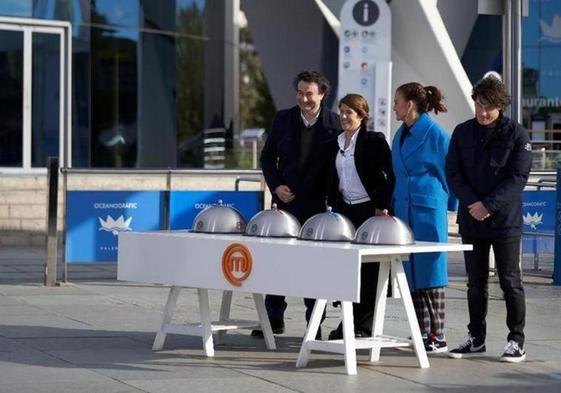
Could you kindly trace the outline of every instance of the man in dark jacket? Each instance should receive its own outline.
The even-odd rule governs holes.
[[[325,211],[326,189],[326,174],[329,166],[330,148],[340,129],[340,125],[338,115],[326,108],[322,102],[329,92],[329,81],[319,73],[314,71],[306,71],[298,74],[294,80],[297,105],[291,108],[277,112],[261,155],[261,164],[264,176],[272,195],[272,201],[277,207],[293,214],[302,224],[313,215]],[[266,295],[265,303],[274,334],[284,333],[284,315],[287,305],[284,296]],[[306,319],[308,322],[315,303],[315,299],[304,299],[306,307]],[[261,335],[261,331],[253,330],[252,335]]]
[[[489,253],[491,245],[495,254],[497,271],[506,302],[508,334],[506,347],[500,361],[519,362],[525,359],[526,353],[524,348],[525,298],[519,265],[522,218],[522,193],[530,172],[532,159],[528,132],[518,123],[504,116],[503,112],[509,100],[504,85],[498,78],[491,76],[481,80],[474,86],[472,96],[475,103],[476,117],[457,126],[452,136],[446,162],[448,184],[461,203],[458,215],[459,230],[463,243],[473,244],[473,251],[464,253],[468,282],[469,334],[461,345],[448,353],[451,358],[462,358],[485,353],[486,321],[488,294]]]

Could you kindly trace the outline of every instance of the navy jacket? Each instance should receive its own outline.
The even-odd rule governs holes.
[[[475,118],[458,125],[453,133],[446,161],[446,172],[449,185],[461,203],[458,214],[459,231],[461,235],[472,237],[497,237],[520,236],[522,224],[522,193],[529,176],[532,164],[531,147],[528,133],[520,124],[504,116],[498,126],[486,137],[477,137],[475,130],[477,120]],[[476,220],[469,214],[468,205],[480,200],[491,214],[489,218],[481,222]]]
[[[310,147],[309,152],[301,166],[300,147],[300,133],[303,125],[300,108],[296,106],[289,109],[279,111],[275,116],[264,147],[261,154],[261,164],[264,177],[272,194],[272,202],[277,204],[279,208],[287,211],[295,215],[301,223],[313,215],[325,211],[326,191],[326,175],[328,168],[332,144],[340,131],[340,124],[338,115],[322,106]],[[289,204],[284,204],[273,192],[280,185],[287,185],[295,195],[295,199]]]
[[[383,133],[377,132],[368,132],[364,126],[359,131],[356,141],[354,160],[358,175],[364,187],[375,207],[379,209],[390,209],[395,179],[392,167],[391,156],[391,151]],[[328,205],[336,207],[342,203],[342,197],[339,191],[339,179],[335,163],[336,157],[340,149],[336,138],[333,143],[330,164],[330,173],[328,177]]]

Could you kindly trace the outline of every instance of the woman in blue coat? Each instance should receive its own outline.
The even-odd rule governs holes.
[[[445,161],[450,139],[449,133],[429,116],[427,112],[446,112],[446,108],[442,102],[443,96],[439,89],[433,86],[424,87],[418,83],[403,84],[396,90],[393,109],[397,119],[403,122],[393,139],[392,148],[392,162],[396,180],[393,202],[394,214],[407,223],[412,228],[416,241],[448,242],[448,227],[447,210],[456,210],[457,204],[448,187],[445,174]],[[444,288],[447,284],[447,253],[427,253],[412,255],[409,262],[404,264],[419,324],[425,340],[425,346],[428,352],[446,352],[447,348],[444,332]]]

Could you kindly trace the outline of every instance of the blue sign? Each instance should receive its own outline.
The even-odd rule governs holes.
[[[67,195],[66,222],[66,259],[68,263],[117,262],[118,233],[125,231],[138,231],[159,230],[163,228],[163,192],[157,191],[68,191]]]
[[[522,247],[524,253],[554,253],[554,236],[539,236],[544,233],[553,235],[555,228],[555,221],[556,191],[552,190],[540,191],[542,190],[535,191],[531,190],[523,192],[523,207],[522,211],[523,217],[523,236]],[[531,233],[537,233],[533,236]]]
[[[170,229],[190,229],[194,218],[200,211],[209,206],[216,204],[220,201],[227,206],[233,207],[240,211],[247,221],[262,209],[262,197],[263,193],[259,191],[172,191],[170,197]]]
[[[561,285],[561,193],[558,192],[556,199],[556,206],[555,213],[556,211],[555,230],[554,229],[555,236],[555,246],[554,261],[553,284],[556,285]],[[561,163],[557,162],[557,184],[561,186]]]

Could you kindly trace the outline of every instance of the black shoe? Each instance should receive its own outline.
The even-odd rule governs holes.
[[[500,359],[501,362],[507,362],[516,363],[524,361],[526,357],[526,352],[523,347],[517,342],[513,340],[509,340],[505,347],[504,352]]]
[[[285,325],[283,320],[282,319],[270,318],[270,322],[273,334],[283,334],[285,331]],[[263,333],[261,329],[255,329],[251,331],[251,336],[256,337],[263,337]]]
[[[449,351],[447,345],[444,335],[440,336],[436,336],[435,334],[431,333],[425,341],[424,339],[424,344],[427,354],[436,353],[441,353]]]
[[[342,323],[340,323],[337,327],[336,329],[332,330],[329,334],[328,339],[331,340],[338,340],[343,338]]]
[[[338,340],[343,339],[343,331],[342,324],[340,323],[337,328],[331,331],[328,338],[330,340]],[[371,337],[371,331],[368,329],[357,328],[356,330],[355,328],[355,337],[358,338],[367,337]]]
[[[355,336],[356,338],[360,338],[371,337],[372,335],[370,329],[366,329],[360,328],[355,330]]]
[[[263,338],[264,337],[263,332],[261,329],[253,329],[250,335],[253,337]]]
[[[337,329],[331,331],[328,337],[328,340],[339,340],[343,338],[343,336],[342,332]]]
[[[459,359],[476,356],[486,352],[485,344],[482,340],[472,337],[470,333],[469,335],[464,338],[464,342],[462,343],[456,348],[448,352],[448,356],[452,358]]]

